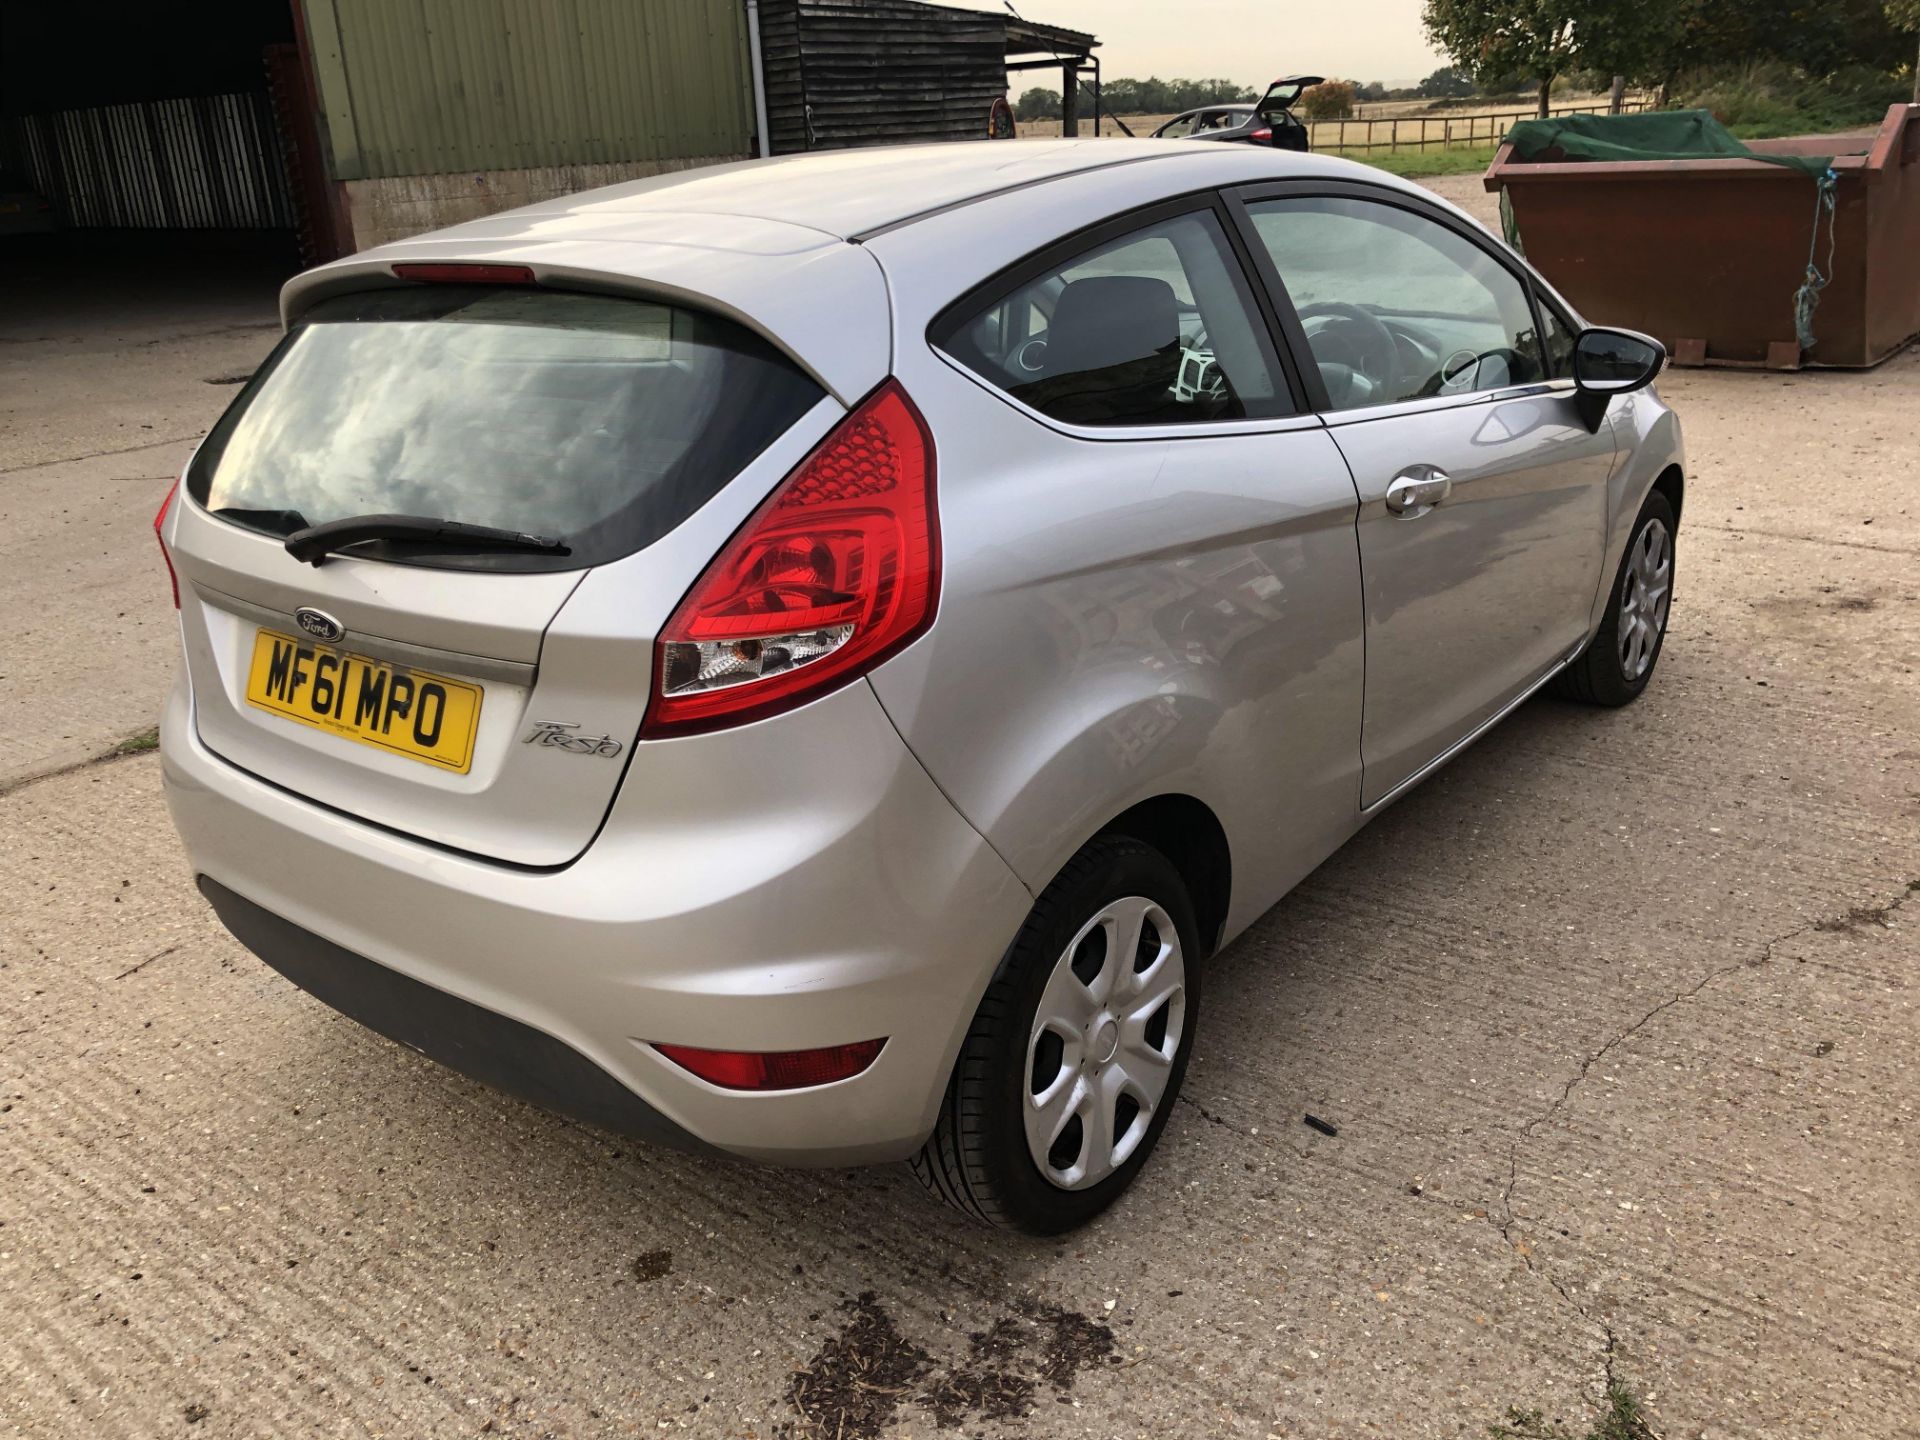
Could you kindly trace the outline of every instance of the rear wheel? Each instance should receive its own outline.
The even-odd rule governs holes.
[[[1085,846],[1040,897],[981,1003],[950,1080],[935,1132],[912,1164],[923,1182],[946,1202],[989,1223],[1037,1234],[1055,1234],[1086,1222],[1114,1201],[1133,1181],[1163,1129],[1184,1077],[1198,1006],[1197,944],[1191,903],[1176,869],[1157,851],[1133,839],[1106,836]]]
[[[1564,698],[1606,706],[1622,706],[1637,698],[1650,681],[1663,644],[1672,599],[1675,567],[1675,516],[1668,498],[1658,490],[1649,494],[1637,518],[1599,630],[1585,651],[1553,680],[1552,692]]]

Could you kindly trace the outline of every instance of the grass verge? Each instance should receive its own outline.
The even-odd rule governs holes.
[[[1496,146],[1393,151],[1321,151],[1360,161],[1404,178],[1425,178],[1483,172],[1492,162]]]

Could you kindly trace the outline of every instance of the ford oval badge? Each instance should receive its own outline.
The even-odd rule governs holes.
[[[342,639],[345,633],[344,626],[332,616],[315,608],[303,606],[295,610],[293,618],[300,629],[308,635],[325,642],[336,642]]]

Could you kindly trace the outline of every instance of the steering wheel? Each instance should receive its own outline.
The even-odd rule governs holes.
[[[1311,340],[1316,360],[1347,364],[1381,390],[1390,390],[1399,375],[1399,351],[1393,334],[1376,314],[1358,305],[1336,301],[1324,301],[1305,306],[1297,312],[1301,321],[1324,316],[1336,321],[1313,333]],[[1323,353],[1321,344],[1329,339],[1347,352],[1351,359],[1343,361],[1334,355]]]
[[[1177,395],[1182,400],[1201,398],[1217,402],[1228,398],[1226,379],[1211,346],[1208,333],[1203,324],[1189,339],[1182,342],[1182,364],[1176,390],[1190,390],[1190,394]],[[1190,361],[1197,367],[1193,376],[1189,377],[1187,368]]]

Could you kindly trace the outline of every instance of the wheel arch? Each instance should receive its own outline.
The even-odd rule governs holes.
[[[1677,462],[1667,466],[1654,480],[1650,490],[1664,494],[1673,510],[1676,522],[1680,519],[1683,510],[1684,478],[1681,466]]]
[[[1090,839],[1105,835],[1121,835],[1141,841],[1163,854],[1179,872],[1193,904],[1203,950],[1210,954],[1219,946],[1227,920],[1231,896],[1231,849],[1224,826],[1208,804],[1185,793],[1167,793],[1139,802],[1112,819]]]

